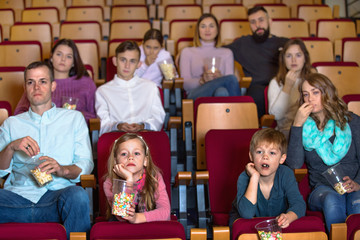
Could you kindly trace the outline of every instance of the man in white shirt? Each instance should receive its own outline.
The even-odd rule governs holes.
[[[117,47],[115,56],[113,58],[113,63],[117,68],[117,72],[113,80],[99,87],[96,92],[95,97],[95,106],[96,112],[101,121],[100,134],[113,131],[136,132],[146,130],[160,131],[163,125],[165,117],[165,112],[161,102],[159,90],[155,83],[149,80],[140,78],[134,74],[135,70],[140,67],[140,50],[135,41],[125,41]]]

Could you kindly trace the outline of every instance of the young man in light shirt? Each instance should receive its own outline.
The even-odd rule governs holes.
[[[117,72],[113,80],[99,87],[96,92],[95,97],[95,106],[96,112],[101,121],[100,134],[112,131],[137,132],[147,130],[160,131],[163,125],[165,117],[165,112],[161,102],[159,90],[155,83],[149,80],[140,78],[134,74],[135,70],[140,67],[140,50],[135,41],[125,41],[118,46],[116,50],[116,54],[113,58],[113,63],[117,68]]]

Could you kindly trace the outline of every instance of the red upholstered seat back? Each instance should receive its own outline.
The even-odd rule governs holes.
[[[171,170],[170,149],[170,145],[168,137],[165,132],[142,132],[138,134],[140,134],[148,144],[152,158],[153,162],[162,170],[162,174],[165,182],[167,191],[169,198],[171,197],[170,186]],[[114,141],[124,134],[124,132],[111,132],[103,134],[99,139],[98,144],[98,159],[97,168],[98,172],[99,194],[99,202],[100,216],[105,216],[106,211],[107,201],[103,189],[103,184],[104,180],[103,176],[107,173],[107,161]]]
[[[237,180],[241,172],[245,170],[245,166],[249,161],[249,147],[252,135],[259,129],[241,129],[237,130],[211,130],[206,134],[205,143],[207,166],[209,173],[209,193],[211,213],[213,217],[213,221],[214,225],[220,225],[224,226],[228,225],[228,215],[231,209],[231,205],[237,193]]]
[[[58,223],[4,223],[0,225],[0,239],[25,239],[29,240],[42,239],[65,240],[67,240],[66,230],[65,230],[64,226]]]
[[[351,214],[353,215],[349,215],[346,220],[347,230],[347,234],[348,240],[353,240],[355,239],[354,236],[356,232],[360,230],[360,214]]]
[[[183,240],[187,240],[186,239],[184,228],[180,222],[174,221],[160,221],[156,222],[152,222],[137,224],[132,224],[125,222],[101,222],[97,223],[92,227],[90,235],[90,240],[103,239],[158,239],[175,238],[179,238]]]

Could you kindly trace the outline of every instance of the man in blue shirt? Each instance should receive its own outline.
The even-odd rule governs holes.
[[[13,222],[58,222],[64,224],[68,237],[70,232],[90,232],[90,220],[89,199],[84,189],[75,184],[80,181],[80,175],[92,173],[93,165],[88,129],[84,118],[80,112],[56,107],[51,100],[51,93],[56,89],[52,68],[45,62],[34,62],[27,67],[24,74],[25,80],[24,88],[30,103],[29,111],[6,119],[0,129],[0,177],[8,176],[4,185],[4,189],[0,189],[0,223]],[[38,166],[42,171],[52,175],[54,180],[43,186],[39,186],[30,172],[28,165],[30,158],[40,154],[39,160],[43,162]]]

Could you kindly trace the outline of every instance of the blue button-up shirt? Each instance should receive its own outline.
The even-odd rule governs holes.
[[[47,190],[58,190],[75,184],[80,181],[80,175],[85,174],[90,174],[94,166],[93,162],[90,142],[88,129],[84,118],[80,112],[73,110],[58,108],[53,104],[52,108],[41,116],[31,111],[31,107],[28,112],[23,113],[16,116],[9,117],[0,128],[0,152],[12,141],[28,136],[34,139],[38,144],[43,155],[53,158],[61,165],[75,165],[83,170],[76,179],[70,179],[58,177],[53,174],[54,180],[43,187],[39,187],[35,180],[30,174],[29,168],[27,167],[30,157],[21,151],[16,151],[13,156],[10,165],[8,169],[0,170],[0,178],[10,173],[5,183],[3,188],[18,194],[31,201],[37,203]]]

